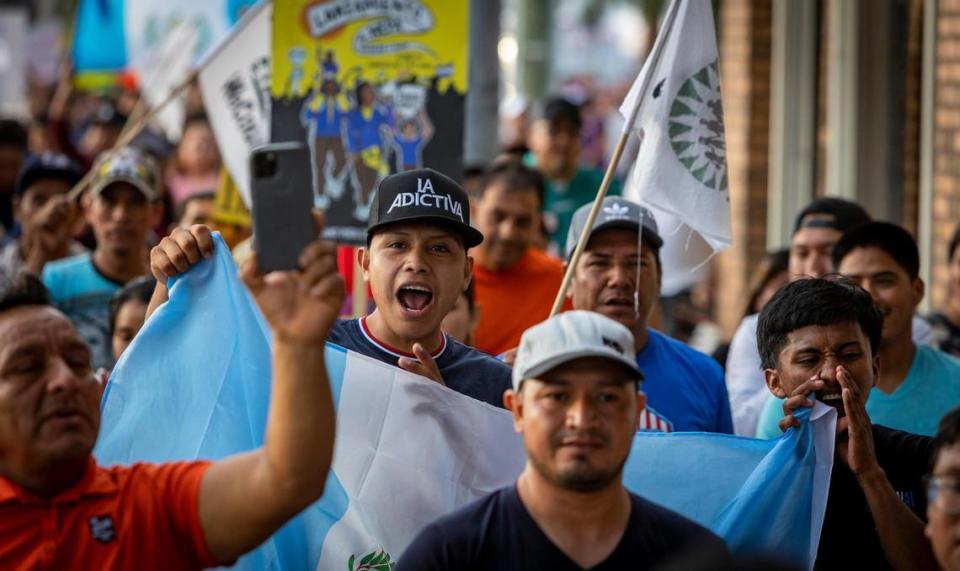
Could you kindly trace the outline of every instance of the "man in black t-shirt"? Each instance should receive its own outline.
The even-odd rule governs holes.
[[[802,407],[813,407],[812,395],[838,411],[836,453],[815,569],[924,569],[935,568],[932,551],[923,534],[923,520],[926,503],[922,478],[931,462],[932,439],[871,424],[865,405],[881,364],[877,354],[884,318],[866,291],[847,281],[810,278],[796,281],[782,288],[760,312],[757,329],[757,343],[768,388],[784,401],[785,417],[779,426],[785,430],[800,423],[792,413]]]
[[[634,337],[624,326],[595,312],[570,311],[528,329],[522,336],[513,371],[513,387],[504,398],[512,412],[516,429],[523,437],[529,462],[517,482],[432,523],[419,533],[398,562],[397,571],[494,570],[549,569],[553,571],[669,568],[696,553],[720,568],[731,559],[723,542],[704,527],[627,491],[622,484],[622,469],[631,448],[638,417],[646,402],[638,384],[642,378],[633,353]]]

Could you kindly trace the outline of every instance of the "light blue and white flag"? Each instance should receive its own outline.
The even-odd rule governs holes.
[[[238,19],[245,8],[255,3],[253,0],[80,0],[74,34],[73,63],[76,71],[116,71],[148,60],[150,54],[160,48],[170,31],[185,22],[195,29],[197,38],[192,61],[197,61],[225,37],[228,30]]]
[[[413,537],[426,523],[490,492],[513,483],[525,464],[524,448],[508,413],[398,369],[332,345],[327,349],[327,364],[337,409],[337,434],[333,465],[324,496],[287,525],[261,548],[237,562],[238,569],[355,570],[362,568],[388,571]],[[101,435],[95,453],[101,464],[205,458],[216,459],[262,445],[270,390],[270,337],[265,323],[244,286],[221,238],[217,236],[217,254],[171,282],[170,300],[152,316],[116,366],[104,396]],[[811,421],[773,441],[700,433],[638,434],[625,473],[625,484],[633,491],[691,517],[719,533],[736,553],[767,553],[809,568],[817,549],[832,464],[835,411],[818,404]]]

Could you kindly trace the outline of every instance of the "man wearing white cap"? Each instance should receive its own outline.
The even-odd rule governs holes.
[[[398,562],[397,570],[627,569],[658,567],[674,561],[681,552],[709,553],[714,562],[730,558],[722,541],[700,525],[625,490],[621,473],[629,453],[639,415],[646,401],[639,387],[643,376],[635,362],[633,336],[626,327],[595,312],[573,311],[561,314],[527,330],[522,337],[513,370],[513,387],[503,398],[512,412],[516,431],[522,435],[529,460],[517,482],[432,523],[422,530]]]

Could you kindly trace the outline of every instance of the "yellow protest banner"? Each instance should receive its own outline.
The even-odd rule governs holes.
[[[315,204],[327,211],[327,236],[348,243],[363,244],[370,201],[378,182],[390,173],[428,166],[459,180],[462,173],[464,100],[468,86],[468,0],[275,0],[273,9],[271,141],[305,141],[311,149]]]

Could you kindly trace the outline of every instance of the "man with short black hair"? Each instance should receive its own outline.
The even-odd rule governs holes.
[[[900,226],[885,222],[871,222],[850,230],[833,248],[833,262],[840,274],[867,290],[884,315],[882,338],[877,352],[882,366],[870,393],[867,410],[873,421],[888,427],[931,437],[936,431],[938,419],[960,403],[960,361],[933,347],[914,343],[912,336],[912,322],[915,311],[924,294],[924,284],[919,275],[919,252],[913,237]],[[772,438],[779,435],[778,421],[782,416],[781,404],[772,398],[763,410],[756,435],[761,438]]]
[[[791,281],[805,277],[822,277],[832,272],[831,252],[834,245],[847,230],[869,221],[870,217],[859,204],[839,198],[826,197],[816,199],[809,204],[797,215],[791,241],[789,259],[789,273]],[[729,393],[735,431],[738,435],[755,436],[760,415],[770,397],[764,382],[760,360],[756,351],[757,343],[756,333],[757,315],[753,314],[744,318],[731,341],[726,367],[726,382]]]
[[[792,282],[778,291],[760,313],[757,327],[757,343],[767,386],[773,394],[784,399],[785,416],[781,424],[784,429],[800,424],[792,413],[802,407],[813,407],[813,397],[838,411],[836,453],[815,569],[931,569],[932,553],[923,535],[924,493],[922,479],[931,458],[932,439],[871,424],[865,405],[880,369],[879,351],[884,317],[867,292],[852,283],[810,278]]]
[[[197,569],[230,565],[241,555],[259,545],[322,494],[333,455],[335,411],[325,364],[325,342],[344,298],[343,278],[336,271],[334,244],[315,241],[301,252],[302,270],[261,274],[253,259],[240,272],[272,332],[273,382],[263,446],[216,462],[196,461],[101,467],[91,455],[99,429],[100,386],[91,366],[91,350],[65,315],[51,306],[39,279],[27,273],[0,287],[0,569]],[[199,233],[188,255],[195,261],[214,253],[212,235]]]
[[[606,197],[587,237],[586,247],[574,271],[568,292],[574,308],[596,312],[616,320],[630,330],[634,339],[633,351],[638,365],[646,374],[645,390],[648,403],[640,417],[639,429],[664,432],[679,431],[698,431],[728,433],[733,431],[729,402],[721,368],[712,358],[650,328],[647,323],[660,295],[661,279],[660,249],[663,243],[655,219],[647,209],[620,197]],[[570,260],[586,223],[592,203],[580,208],[574,215],[566,245],[566,256]]]
[[[927,493],[929,501],[927,509],[928,522],[925,530],[941,568],[946,571],[960,571],[960,551],[957,544],[957,538],[960,533],[960,407],[953,410],[941,419],[936,436],[933,454],[934,460],[930,476],[927,482]]]
[[[79,166],[64,155],[48,153],[28,157],[17,179],[12,202],[15,220],[19,223],[20,235],[7,241],[0,250],[0,274],[12,275],[24,270],[39,276],[47,262],[81,254],[86,250],[82,245],[75,241],[72,234],[79,215],[79,209],[67,196],[72,187],[80,181],[82,176]]]
[[[520,337],[525,330],[548,317],[563,278],[563,263],[534,246],[540,227],[545,188],[543,176],[513,160],[494,165],[487,173],[479,195],[474,202],[474,223],[485,239],[474,251],[475,262],[473,272],[477,301],[482,311],[475,338],[477,348],[495,356],[517,347]],[[523,303],[517,303],[518,292],[523,292]]]
[[[512,413],[516,431],[522,434],[528,461],[515,486],[506,487],[426,526],[398,560],[397,571],[484,570],[506,571],[536,569],[554,570],[655,568],[667,565],[681,554],[696,551],[712,553],[711,562],[721,567],[732,562],[722,541],[700,525],[624,489],[621,474],[632,445],[635,427],[645,401],[639,385],[643,377],[633,355],[634,340],[628,328],[593,311],[564,312],[527,330],[522,336],[513,371],[513,388],[503,397]]]
[[[524,159],[528,165],[539,169],[546,178],[546,190],[543,208],[546,228],[552,250],[559,253],[563,250],[571,219],[575,211],[583,205],[593,201],[604,176],[603,171],[585,167],[580,164],[582,116],[578,106],[562,97],[552,97],[533,106],[529,140],[531,153]],[[621,188],[619,182],[612,181],[607,195],[619,195]]]

